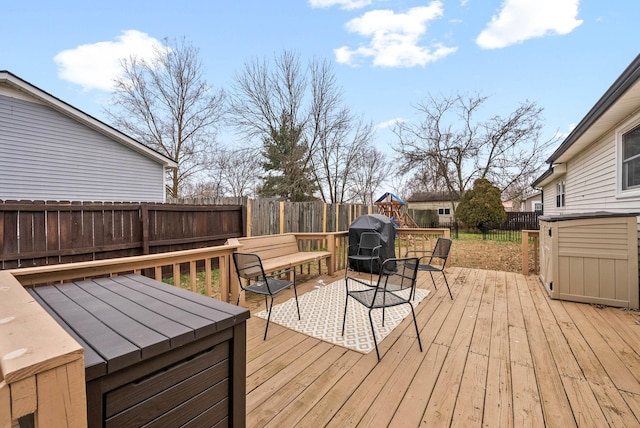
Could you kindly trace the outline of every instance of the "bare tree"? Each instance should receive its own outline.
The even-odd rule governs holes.
[[[398,151],[408,170],[421,172],[430,171],[426,175],[429,186],[433,186],[433,190],[446,190],[450,192],[462,193],[470,187],[477,178],[485,178],[496,184],[504,193],[521,181],[523,177],[532,176],[544,163],[544,157],[548,148],[556,143],[555,139],[540,140],[543,122],[542,109],[532,102],[524,102],[506,117],[495,115],[485,120],[475,120],[488,97],[477,95],[456,95],[437,98],[430,96],[415,108],[423,116],[419,123],[399,122],[393,130],[400,140]]]
[[[363,160],[372,149],[370,143],[373,133],[373,124],[361,121],[355,122],[349,117],[342,126],[329,129],[319,141],[318,148],[314,157],[314,172],[323,201],[331,203],[344,203],[347,196],[349,188],[355,185],[354,181],[358,179],[358,169],[362,167]]]
[[[225,190],[219,176],[213,178],[215,179],[200,177],[199,175],[199,180],[194,179],[184,183],[181,189],[181,194],[180,199],[186,198],[191,199],[214,199],[223,197],[225,194]]]
[[[305,200],[311,198],[314,189],[310,167],[310,163],[312,148],[307,146],[303,136],[308,120],[308,113],[303,106],[308,85],[306,73],[302,70],[298,54],[285,51],[279,56],[275,56],[273,64],[265,60],[254,60],[245,64],[242,72],[236,75],[230,96],[230,121],[243,137],[251,141],[259,141],[262,146],[263,168],[267,174],[264,178],[264,184],[260,190],[263,195],[288,197],[292,200]]]
[[[313,155],[313,171],[321,197],[324,202],[337,203],[344,203],[346,192],[354,173],[355,163],[358,157],[368,146],[373,137],[373,127],[371,123],[366,123],[361,119],[356,119],[348,108],[343,105],[341,90],[336,81],[331,64],[327,61],[314,60],[310,65],[311,103],[307,140],[310,141],[309,146],[315,148]]]
[[[330,62],[313,59],[304,70],[298,55],[285,51],[272,62],[254,60],[246,64],[242,72],[237,75],[230,99],[232,123],[246,139],[260,139],[265,159],[264,168],[273,173],[266,178],[262,193],[278,193],[282,196],[310,197],[309,191],[317,190],[324,201],[343,202],[352,164],[358,153],[373,137],[372,126],[356,119],[342,103],[341,91],[336,82]],[[308,186],[307,177],[313,177],[315,186]]]
[[[389,176],[393,171],[393,164],[382,152],[372,146],[370,149],[362,153],[358,158],[353,172],[354,174],[349,193],[353,201],[366,205],[372,205],[376,197],[373,192],[379,191],[380,186]]]
[[[134,56],[122,62],[123,75],[116,80],[110,107],[106,112],[116,126],[151,148],[178,162],[178,169],[172,170],[167,191],[170,197],[179,197],[182,186],[195,176],[208,168],[214,152],[217,127],[224,113],[224,91],[214,91],[206,82],[202,64],[198,56],[199,50],[183,39],[170,41],[165,38],[164,47],[156,49],[152,60],[146,61]]]
[[[257,188],[260,176],[261,166],[259,152],[252,148],[227,150],[220,153],[219,161],[221,165],[222,177],[230,194],[235,197],[252,196]]]

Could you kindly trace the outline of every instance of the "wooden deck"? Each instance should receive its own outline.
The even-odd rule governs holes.
[[[248,322],[247,357],[247,427],[387,426],[538,427],[629,427],[640,426],[640,314],[636,312],[549,299],[536,277],[519,274],[451,267],[446,270],[455,300],[451,301],[443,283],[416,308],[424,352],[419,350],[410,316],[380,344],[382,359],[378,363],[375,351],[365,355],[323,342],[271,323],[267,340],[263,342],[264,320],[253,316]],[[419,287],[432,289],[429,275],[420,272]],[[298,288],[303,292],[311,290],[316,278]],[[323,277],[325,284],[340,277]],[[288,298],[278,295],[277,302]]]

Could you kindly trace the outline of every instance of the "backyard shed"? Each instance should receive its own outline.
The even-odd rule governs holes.
[[[603,212],[572,214],[540,217],[540,257],[541,263],[540,278],[550,296],[555,299],[633,308],[639,308],[637,213],[626,214]]]
[[[640,145],[640,55],[637,55],[547,160],[550,168],[532,183],[532,187],[542,191],[543,212],[545,216],[570,216],[580,213],[599,216],[599,212],[617,213],[625,217],[638,210],[640,203],[640,159],[638,152]],[[622,240],[617,247],[624,248],[636,239],[640,228],[640,218],[635,217],[635,227],[628,226],[626,236],[615,234]],[[637,306],[637,291],[627,304],[622,296],[601,296],[596,300],[603,300],[619,306]],[[564,285],[557,283],[559,278],[554,279],[554,296],[568,294],[576,297],[575,291],[568,292]],[[622,288],[630,287],[638,281],[637,248],[635,257],[629,254],[628,263],[635,264],[635,280],[626,285],[619,283]],[[585,242],[583,250],[609,252],[609,247],[598,247],[595,243]],[[550,239],[541,230],[541,252],[545,249],[544,240]],[[559,229],[573,224],[573,219],[554,226]],[[588,289],[592,277],[585,277],[584,290]],[[591,226],[594,234],[598,234],[598,226]],[[548,254],[541,254],[541,263],[543,263]],[[583,295],[580,301],[592,301]],[[562,255],[554,252],[556,260]],[[616,285],[617,293],[623,290]],[[616,268],[624,262],[618,261]],[[553,245],[562,245],[561,241]]]

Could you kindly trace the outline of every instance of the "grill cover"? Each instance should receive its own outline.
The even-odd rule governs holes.
[[[395,229],[393,224],[390,219],[386,216],[378,214],[362,215],[354,220],[349,227],[349,247],[348,254],[353,256],[357,251],[358,245],[362,232],[378,232],[381,236],[380,262],[374,262],[372,266],[373,273],[379,274],[381,265],[386,259],[395,257]],[[355,271],[368,273],[370,269],[370,264],[356,261],[349,261],[349,268]]]

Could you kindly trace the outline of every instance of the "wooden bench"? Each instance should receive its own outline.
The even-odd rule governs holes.
[[[325,260],[329,276],[334,274],[334,259],[332,251],[300,251],[298,245],[298,240],[295,234],[286,234],[258,236],[254,237],[234,238],[227,240],[226,245],[241,245],[236,251],[256,254],[260,256],[266,273],[272,273]],[[330,243],[328,248],[333,248],[332,246],[335,241],[329,238]],[[236,275],[232,275],[232,282],[238,280]],[[304,237],[308,238],[309,234],[305,234]],[[238,296],[232,296],[232,300]]]

